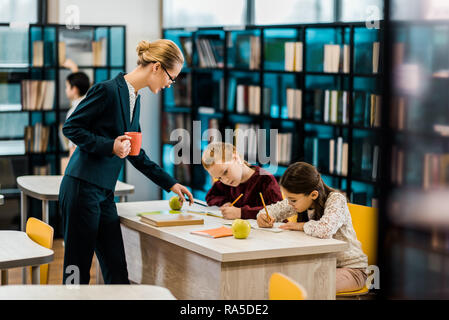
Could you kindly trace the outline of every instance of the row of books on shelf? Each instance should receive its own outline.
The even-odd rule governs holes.
[[[261,99],[261,86],[237,84],[237,90],[235,110],[238,113],[246,113],[258,115],[261,113],[260,107]]]
[[[51,173],[51,168],[50,164],[45,164],[47,165],[33,166],[33,174],[36,175],[50,175]]]
[[[284,66],[286,71],[290,71],[301,72],[303,71],[303,43],[301,42],[285,42],[284,47],[285,47],[284,52],[285,57],[284,62]]]
[[[276,157],[277,163],[287,165],[289,165],[292,159],[293,138],[293,134],[291,133],[278,133],[277,137],[276,152]]]
[[[24,134],[25,148],[25,152],[29,152],[42,153],[46,152],[48,147],[50,132],[50,127],[41,125],[43,123],[37,123],[33,126],[26,126]]]
[[[51,80],[23,80],[21,83],[21,94],[22,106],[23,110],[49,110],[53,109],[55,94],[55,82]]]
[[[441,186],[449,186],[449,154],[424,153],[423,174],[423,188],[426,190],[437,188]]]
[[[105,66],[107,63],[107,40],[104,36],[97,41],[90,41],[90,47],[88,46],[83,48],[85,55],[89,57],[87,60],[83,60],[83,62],[87,62],[92,61],[86,65],[99,66]],[[46,61],[50,61],[50,65],[53,60],[55,51],[54,42],[38,40],[34,40],[33,43],[33,52],[32,67],[43,67]],[[61,67],[66,59],[66,43],[60,40],[58,43],[58,63]]]
[[[323,173],[335,174],[347,177],[349,168],[349,161],[351,158],[352,164],[352,174],[357,177],[365,177],[369,179],[377,180],[379,172],[379,146],[373,144],[367,139],[355,139],[352,148],[352,157],[349,156],[349,144],[344,141],[343,137],[332,138],[324,138],[314,137],[305,139],[305,154],[306,160],[318,168]]]
[[[348,143],[343,141],[343,137],[338,137],[337,139],[319,138],[306,138],[306,161],[309,162],[323,172],[327,172],[331,174],[337,174],[347,176],[348,172]]]
[[[332,44],[325,44],[324,47],[324,53],[323,70],[324,72],[335,73],[341,72],[344,73],[350,73],[350,46],[345,44],[344,45]]]
[[[411,185],[420,186],[425,190],[437,189],[441,187],[447,187],[449,184],[449,153],[410,153],[412,152],[406,153],[403,149],[396,145],[392,146],[391,163],[391,169],[390,182],[398,186],[401,186],[405,184],[405,180],[407,179],[406,184]],[[404,166],[408,157],[413,159],[408,161],[413,167],[408,169]],[[422,166],[416,167],[421,163],[422,163]],[[422,162],[417,163],[421,158]]]
[[[301,119],[302,117],[302,92],[300,89],[288,88],[286,90],[286,98],[287,104],[288,118],[291,119]]]
[[[238,151],[243,150],[243,156],[248,162],[252,163],[257,161],[258,145],[259,144],[258,139],[258,129],[261,127],[257,124],[237,123],[235,126],[235,144]]]
[[[307,93],[308,97],[305,103],[313,105],[313,109],[306,109],[306,119],[326,123],[345,124],[349,124],[349,101],[350,95],[348,91],[334,90],[326,90],[318,89],[311,91],[312,95]],[[237,83],[237,79],[230,79],[228,100],[229,106],[228,110],[233,110],[238,113],[258,115],[262,114],[267,115],[271,115],[272,89],[267,87],[262,88],[256,85],[245,84]],[[367,127],[381,127],[381,104],[382,96],[368,92],[357,91],[353,93],[354,111],[354,124]],[[302,90],[293,88],[286,88],[286,95],[287,115],[289,119],[302,119],[303,109],[302,105],[303,94]],[[180,90],[176,89],[174,92],[175,102],[177,106],[190,105],[190,96],[191,90],[190,85],[186,83]],[[221,111],[223,102],[222,96],[219,102]],[[220,81],[220,92],[223,92],[223,85]],[[263,95],[263,105],[261,105],[262,93]]]
[[[32,45],[33,49],[33,53],[32,66],[35,67],[43,67],[45,62],[44,58],[46,58],[47,64],[53,64],[54,52],[55,48],[54,46],[54,42],[47,41],[35,40]],[[59,53],[58,60],[59,65],[62,65],[64,63],[66,55],[65,49],[66,49],[64,42],[58,42],[58,49]]]
[[[209,38],[196,38],[196,45],[198,54],[199,62],[199,66],[203,68],[224,68],[224,44],[223,40],[219,39]]]
[[[313,104],[313,115],[310,114],[311,110],[306,110],[308,115],[306,117],[315,121],[339,124],[349,124],[349,91],[329,90],[323,90],[319,89],[314,91],[311,103]],[[369,127],[379,127],[381,124],[381,96],[367,92],[357,91],[353,93],[354,111],[354,124]]]
[[[267,39],[265,50],[266,59],[270,61],[274,57],[284,54],[284,70],[288,71],[297,72],[303,71],[303,42],[297,41],[285,41],[285,39]],[[236,52],[236,66],[248,65],[250,70],[258,70],[261,65],[261,44],[260,37],[246,34],[237,35],[235,48]],[[323,71],[330,73],[350,73],[350,45],[346,44],[318,44],[322,46],[323,54]],[[199,67],[224,67],[224,41],[217,37],[200,37],[195,40],[198,53],[199,63]],[[190,37],[180,37],[181,45],[188,64],[191,65],[192,61],[192,41]],[[372,72],[376,74],[379,70],[380,53],[379,52],[380,46],[379,42],[372,42]],[[279,53],[273,52],[273,50],[279,50]]]
[[[392,100],[390,112],[390,127],[393,129],[400,130],[404,130],[406,127],[406,98],[404,97],[396,96],[392,98]]]
[[[173,88],[173,92],[175,105],[180,106],[191,106],[192,88],[192,83],[191,74],[189,73],[187,74],[182,74],[180,77],[179,75],[177,81],[176,79],[176,84]]]
[[[171,141],[170,136],[174,130],[179,129],[184,129],[191,133],[192,127],[191,118],[189,114],[177,114],[173,113],[163,112],[162,115],[162,121],[161,126],[162,130],[161,139],[163,143],[172,143],[177,141]]]

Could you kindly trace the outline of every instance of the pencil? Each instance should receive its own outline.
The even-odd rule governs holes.
[[[261,191],[259,194],[260,196],[264,207],[268,218],[271,220],[271,218],[266,207],[263,197]]]
[[[243,195],[243,193],[241,194],[232,202],[230,206],[232,207]]]

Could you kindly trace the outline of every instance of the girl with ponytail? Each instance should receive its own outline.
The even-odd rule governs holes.
[[[348,207],[346,197],[341,193],[331,188],[324,183],[319,173],[315,167],[305,162],[296,162],[288,167],[280,181],[281,190],[286,199],[275,204],[267,206],[270,217],[267,216],[264,210],[258,211],[257,220],[259,227],[272,227],[275,221],[281,221],[298,213],[298,217],[302,214],[306,215],[309,221],[305,222],[287,222],[279,227],[283,229],[301,231],[311,236],[321,238],[332,238],[348,242],[348,250],[337,253],[336,292],[342,292],[353,291],[362,289],[367,278],[367,257],[362,250],[353,227],[350,213]]]

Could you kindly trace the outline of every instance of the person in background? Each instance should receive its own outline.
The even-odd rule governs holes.
[[[67,97],[70,101],[70,108],[67,113],[66,119],[68,119],[80,102],[84,99],[87,92],[90,87],[90,82],[88,76],[84,72],[80,72],[76,63],[72,59],[68,59],[64,62],[63,66],[71,70],[71,73],[67,76],[66,81],[66,85],[65,92]],[[69,140],[69,158],[71,157],[76,147],[76,146],[73,142]]]

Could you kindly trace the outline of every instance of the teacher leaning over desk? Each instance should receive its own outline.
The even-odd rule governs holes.
[[[88,284],[90,279],[90,269],[94,251],[98,257],[105,284],[125,284],[129,283],[122,236],[114,198],[114,189],[125,157],[142,173],[166,191],[173,191],[185,202],[184,193],[188,196],[190,203],[193,203],[193,197],[186,187],[181,185],[148,157],[142,148],[137,156],[128,156],[130,149],[130,138],[125,132],[140,131],[139,119],[140,111],[140,97],[136,92],[141,89],[147,87],[155,94],[174,83],[181,70],[184,60],[182,53],[175,43],[169,40],[162,39],[151,42],[142,41],[137,45],[138,60],[136,69],[127,74],[121,73],[113,79],[96,84],[88,92],[85,98],[63,125],[63,134],[77,145],[76,149],[68,165],[60,187],[59,200],[63,218],[63,230],[65,247],[64,260],[63,283],[71,284],[77,267],[79,271],[80,284]]]

